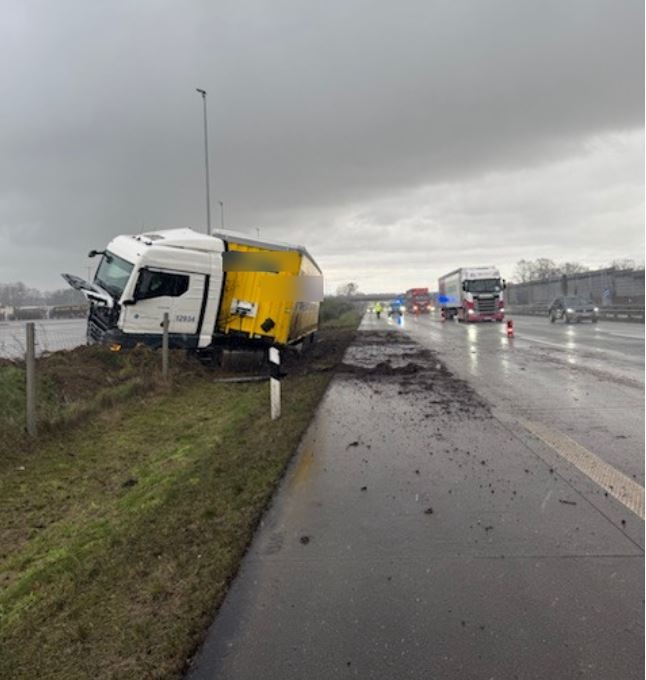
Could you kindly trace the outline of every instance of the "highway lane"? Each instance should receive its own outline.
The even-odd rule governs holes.
[[[533,680],[548,678],[643,678],[643,523],[635,510],[598,486],[584,470],[585,457],[574,439],[555,439],[554,404],[563,405],[563,429],[577,422],[579,407],[563,384],[600,391],[616,382],[613,403],[637,398],[612,365],[602,373],[574,370],[572,378],[557,377],[563,366],[528,355],[521,342],[506,343],[499,326],[442,325],[429,319],[408,323],[406,335],[387,321],[368,316],[332,383],[259,530],[189,676],[190,680],[373,678],[377,680],[495,678]],[[547,372],[536,378],[525,374],[545,364]],[[577,467],[562,457],[569,452],[578,454]],[[614,433],[620,428],[609,416],[604,420]],[[522,402],[535,384],[536,399]],[[643,415],[635,408],[632,416],[643,422]]]
[[[436,315],[415,319],[411,317],[404,319],[403,329],[419,342],[437,351],[450,368],[490,401],[499,414],[541,423],[577,442],[643,486],[644,482],[644,326],[606,322],[595,324],[551,324],[545,318],[519,317],[514,318],[515,336],[507,339],[505,324],[441,322]]]

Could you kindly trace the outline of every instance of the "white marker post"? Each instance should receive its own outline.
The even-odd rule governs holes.
[[[168,380],[169,356],[169,313],[164,311],[162,325],[163,330],[162,343],[162,376],[164,380]]]
[[[271,347],[269,350],[270,374],[270,403],[271,419],[274,420],[279,418],[281,414],[281,391],[280,354],[277,348]]]

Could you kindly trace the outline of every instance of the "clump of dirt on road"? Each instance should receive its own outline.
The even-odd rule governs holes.
[[[360,366],[343,362],[338,367],[339,372],[343,374],[356,374],[364,377],[371,376],[382,377],[389,376],[408,375],[415,374],[423,370],[423,366],[413,362],[409,362],[401,366],[394,366],[387,360],[380,362],[374,366],[370,367]]]
[[[468,383],[454,375],[443,363],[434,351],[419,346],[401,332],[393,331],[358,332],[353,345],[351,356],[347,355],[337,369],[341,378],[358,380],[370,385],[381,384],[396,384],[398,395],[413,395],[416,400],[422,399],[430,414],[458,412],[471,417],[486,417],[489,413],[489,406],[473,390]]]

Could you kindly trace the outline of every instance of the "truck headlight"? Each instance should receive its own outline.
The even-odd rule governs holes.
[[[574,313],[574,310],[572,308],[568,308],[567,307],[566,312],[570,314],[573,313]]]
[[[473,309],[469,308],[468,310],[468,314],[473,314],[475,313]]]
[[[599,311],[599,308],[598,307],[594,307],[593,311],[596,313],[600,312]]]
[[[400,305],[399,311],[403,313],[404,312],[406,311],[406,308],[403,304],[401,307]]]

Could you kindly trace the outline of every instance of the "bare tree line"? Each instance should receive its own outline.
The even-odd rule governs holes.
[[[15,283],[0,283],[0,306],[16,307],[35,306],[70,305],[82,304],[85,301],[83,295],[77,291],[71,288],[64,288],[51,291],[42,291],[38,289],[29,287],[20,281]]]

